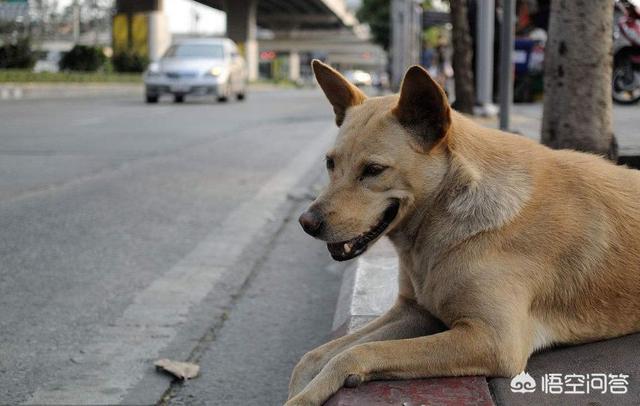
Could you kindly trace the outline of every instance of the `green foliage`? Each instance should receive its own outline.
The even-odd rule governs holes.
[[[95,72],[104,67],[106,60],[106,58],[101,48],[81,45],[75,45],[69,52],[65,54],[60,61],[59,66],[61,70],[85,72]]]
[[[29,38],[25,37],[14,43],[6,43],[0,47],[0,69],[30,69],[34,66],[36,59],[34,54],[31,50]]]
[[[391,29],[390,14],[391,16],[390,4],[390,0],[363,0],[362,4],[357,13],[357,18],[362,22],[366,23],[370,26],[371,32],[374,42],[380,45],[386,50],[388,50],[390,45]]]
[[[150,62],[148,57],[139,54],[132,51],[124,51],[118,53],[114,55],[112,59],[112,63],[113,67],[116,72],[131,73],[141,73],[146,69]]]
[[[428,28],[423,31],[423,40],[425,45],[429,48],[435,48],[440,40],[443,34],[443,28],[438,26],[434,26]]]

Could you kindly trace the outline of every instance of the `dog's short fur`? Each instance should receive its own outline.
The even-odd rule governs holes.
[[[328,243],[331,254],[340,261],[358,255],[386,233],[399,253],[399,297],[391,310],[356,332],[326,344],[306,354],[292,373],[288,405],[320,405],[342,386],[374,379],[398,379],[456,375],[514,376],[523,370],[533,351],[558,343],[582,343],[640,331],[640,172],[613,165],[600,157],[571,151],[554,151],[522,137],[485,128],[449,108],[445,94],[421,67],[411,67],[404,79],[400,95],[368,98],[331,68],[315,60],[313,66],[318,81],[333,106],[340,131],[334,147],[328,154],[330,183],[300,220],[307,231]]]

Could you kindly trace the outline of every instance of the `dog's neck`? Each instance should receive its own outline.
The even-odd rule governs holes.
[[[496,139],[495,132],[490,133],[483,127],[479,126],[460,114],[455,112],[447,148],[448,170],[436,192],[416,202],[415,209],[389,237],[399,251],[430,250],[435,255],[481,233],[502,227],[514,219],[530,197],[532,186],[531,175],[524,164],[520,163],[522,157],[505,157],[500,148],[500,139]],[[429,246],[415,246],[418,241],[427,241]]]

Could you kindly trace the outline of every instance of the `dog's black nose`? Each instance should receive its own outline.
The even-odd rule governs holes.
[[[306,233],[316,238],[321,232],[323,228],[324,224],[322,217],[320,214],[312,209],[309,209],[303,213],[299,218],[299,222]]]

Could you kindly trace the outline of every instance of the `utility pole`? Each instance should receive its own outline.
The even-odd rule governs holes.
[[[513,58],[515,22],[515,0],[502,0],[503,7],[502,11],[503,19],[502,18],[500,45],[500,90],[500,130],[509,131],[510,125],[510,115],[513,97]]]
[[[73,7],[73,40],[74,44],[78,44],[80,35],[80,6],[78,2],[78,0],[74,0],[72,7]]]
[[[392,0],[391,5],[391,24],[392,28],[391,51],[391,85],[394,90],[398,90],[400,86],[404,73],[410,65],[415,65],[420,63],[422,48],[422,11],[421,2],[416,0]]]
[[[495,116],[497,109],[492,100],[493,84],[493,64],[494,28],[495,0],[482,0],[477,2],[476,61],[476,78],[477,99],[479,107],[479,114],[486,116]]]

